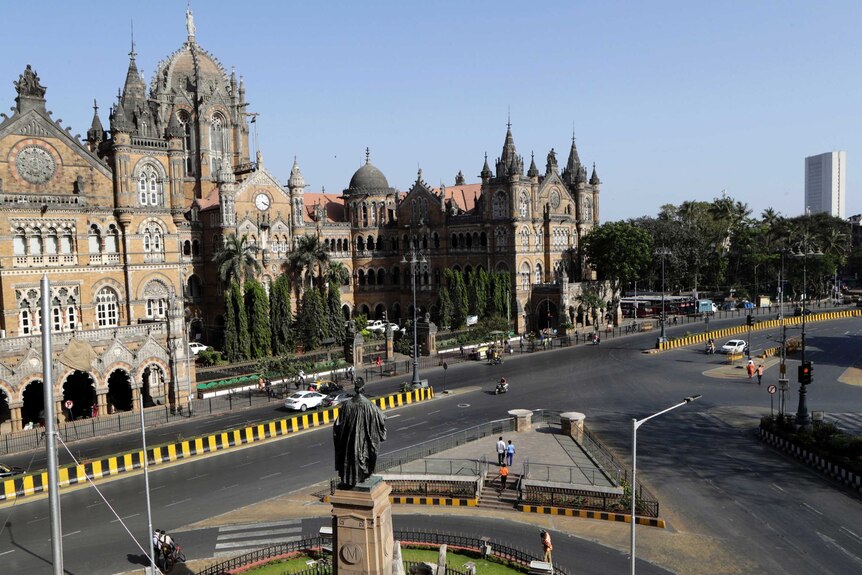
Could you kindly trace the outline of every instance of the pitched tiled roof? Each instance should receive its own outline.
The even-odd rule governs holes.
[[[480,195],[482,183],[475,184],[468,184],[448,186],[445,187],[445,199],[451,200],[457,207],[465,212],[469,212],[475,209],[476,205],[476,201]],[[436,194],[440,194],[440,189],[433,190]]]
[[[317,203],[323,204],[326,221],[333,222],[344,222],[345,215],[344,204],[341,195],[322,193],[304,192],[304,203],[305,211],[303,218],[305,222],[314,222],[313,216]]]

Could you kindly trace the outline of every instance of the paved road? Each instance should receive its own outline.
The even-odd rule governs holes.
[[[655,339],[650,335],[606,341],[602,344],[508,359],[503,366],[464,364],[449,367],[446,384],[460,393],[403,410],[386,450],[408,445],[483,421],[500,418],[512,407],[567,409],[587,412],[588,424],[621,454],[630,453],[630,418],[649,415],[693,393],[704,393],[703,400],[650,422],[639,432],[639,476],[659,496],[673,529],[708,540],[725,553],[703,559],[710,573],[724,573],[730,550],[734,564],[746,567],[740,572],[843,573],[858,571],[862,562],[862,510],[858,500],[826,480],[762,446],[750,431],[760,413],[768,412],[768,394],[740,374],[739,380],[704,377],[704,371],[721,365],[721,360],[694,349],[677,350],[656,356],[638,353]],[[330,433],[325,429],[152,472],[153,512],[159,527],[171,530],[314,483],[332,475]],[[66,565],[70,573],[112,573],[129,568],[140,555],[90,488],[63,494]],[[859,389],[836,382],[843,367],[859,362],[859,320],[808,325],[810,352],[816,364],[816,382],[809,397],[812,408],[833,412],[862,411]],[[46,502],[33,500],[0,509],[0,517],[9,521],[0,537],[0,556],[9,572],[48,572],[46,561],[50,556]],[[136,534],[145,533],[142,477],[136,476],[102,483],[103,492]],[[487,393],[502,372],[514,383],[511,393],[500,397]],[[599,563],[609,550],[594,545],[580,556]],[[654,549],[659,564],[674,567],[673,549]],[[439,385],[441,371],[428,372],[433,385]],[[752,339],[755,347],[768,343],[763,333]]]

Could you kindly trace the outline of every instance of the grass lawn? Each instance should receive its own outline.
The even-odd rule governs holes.
[[[471,561],[476,564],[477,572],[483,575],[519,575],[527,571],[524,569],[520,569],[496,562],[453,552],[447,552],[447,565],[462,572],[464,564]],[[294,573],[307,569],[306,561],[310,558],[302,555],[269,563],[243,571],[243,575],[281,575],[285,573]],[[404,561],[425,562],[436,564],[438,557],[438,551],[430,549],[417,549],[401,548]]]
[[[471,562],[476,564],[477,573],[484,575],[511,575],[524,573],[528,569],[519,569],[516,567],[494,561],[489,561],[481,558],[454,552],[447,552],[447,566],[463,572],[464,563]],[[436,565],[439,554],[437,550],[427,549],[418,549],[402,548],[402,556],[405,561],[426,562],[431,563]]]

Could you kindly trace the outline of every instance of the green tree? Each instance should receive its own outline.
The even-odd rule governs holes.
[[[439,327],[451,327],[452,323],[453,306],[449,294],[449,290],[445,288],[439,290],[437,302],[434,307],[435,316],[434,321]]]
[[[242,285],[246,279],[255,278],[262,270],[262,265],[256,258],[259,248],[248,241],[248,235],[243,235],[240,239],[234,234],[230,234],[221,248],[216,251],[213,260],[217,267],[218,275],[224,286],[233,282]]]
[[[240,357],[239,344],[235,311],[236,307],[233,299],[234,291],[230,288],[223,291],[223,300],[225,312],[224,343],[224,356],[230,362],[238,361]]]
[[[282,273],[271,286],[270,295],[270,321],[272,337],[271,344],[272,354],[278,356],[294,350],[292,325],[293,321],[290,298],[291,298],[288,276]]]
[[[323,333],[323,325],[325,321],[325,311],[323,302],[319,292],[315,289],[308,289],[303,292],[300,306],[297,317],[297,336],[304,346],[304,350],[311,350],[319,347]]]
[[[248,316],[242,290],[238,284],[234,282],[231,285],[232,296],[231,297],[236,321],[237,343],[237,359],[242,360],[250,358],[251,350],[251,345],[249,331]]]
[[[330,261],[330,256],[323,243],[317,235],[306,235],[300,237],[295,248],[288,257],[286,267],[296,293],[297,302],[299,301],[301,290],[314,284],[316,274],[318,287],[323,293],[323,277]]]
[[[647,232],[628,222],[609,222],[594,228],[584,237],[582,244],[590,262],[595,267],[600,278],[609,282],[611,289],[611,296],[613,303],[618,301],[622,287],[642,276],[652,259],[652,239]]]
[[[591,282],[584,285],[582,292],[576,298],[588,311],[592,320],[593,330],[599,330],[599,317],[600,309],[604,308],[605,302],[603,295],[603,291],[600,285],[596,283]]]
[[[445,275],[453,308],[451,328],[456,329],[462,328],[466,323],[466,319],[469,314],[469,305],[467,289],[462,272],[446,269]]]
[[[263,286],[257,280],[251,279],[245,282],[245,306],[249,323],[249,342],[251,359],[259,359],[269,355],[272,336],[270,317],[269,302]]]

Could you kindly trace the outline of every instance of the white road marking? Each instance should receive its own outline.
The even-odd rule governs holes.
[[[232,484],[234,485],[227,486],[222,489],[230,489],[234,488],[239,487],[239,484]]]
[[[237,531],[270,527],[279,527],[287,525],[296,525],[300,523],[300,520],[286,520],[288,521],[267,522],[263,522],[250,524],[232,525],[223,526],[219,527],[219,532],[226,531]]]
[[[119,522],[122,520],[124,520],[141,515],[138,513],[131,515],[117,519],[111,521],[111,523]]]
[[[16,550],[12,549],[14,550],[11,550],[0,553],[0,556],[8,554],[13,552]]]
[[[271,456],[270,458],[276,458],[285,456],[289,454],[290,453],[289,451],[285,451],[285,452]]]
[[[162,486],[152,487],[150,488],[150,492],[155,491],[163,488],[167,486],[165,485],[160,485]],[[143,493],[142,491],[141,493]]]
[[[192,500],[192,498],[188,498],[183,500],[164,505],[164,507],[169,507],[183,503],[187,502]]]
[[[804,502],[802,502],[801,505],[812,512],[817,514],[818,515],[822,516],[823,514],[816,509]]]
[[[65,534],[64,533],[63,537],[67,537],[76,534],[81,533],[81,531],[80,530],[69,533]]]
[[[259,480],[263,480],[280,475],[281,475],[281,472],[277,472],[275,473],[260,477]]]
[[[401,417],[401,414],[395,414],[393,415],[386,415],[386,419],[392,419],[396,418]]]
[[[43,518],[38,518],[27,522],[29,523],[27,524],[31,524],[36,522],[41,521],[48,519],[48,517],[41,517]]]
[[[442,410],[436,410],[434,411],[430,412],[426,415],[431,415],[439,412]]]
[[[426,424],[426,422],[418,422],[418,423],[411,425],[410,425],[396,429],[395,431],[401,431]]]
[[[208,476],[210,474],[201,474],[187,479],[187,481],[191,481],[204,477]]]
[[[300,466],[300,468],[303,468],[308,467],[315,464],[320,463],[319,459],[318,461],[314,461]]]
[[[302,528],[298,526],[297,527],[278,529],[273,529],[249,532],[242,532],[229,534],[219,535],[217,540],[221,541],[224,540],[249,538],[251,536],[276,535],[283,535],[295,533],[301,533]]]
[[[830,544],[834,547],[841,551],[848,557],[858,564],[862,564],[862,559],[852,553],[841,546],[837,544],[835,540],[823,534],[818,531],[817,533],[820,538],[825,542]]]
[[[785,492],[786,494],[786,491],[776,484],[772,483],[774,484],[771,484],[772,487],[782,492]]]
[[[862,542],[862,537],[861,537],[852,531],[843,526],[839,528],[841,529],[840,530],[845,532],[850,535],[857,540],[861,542]]]

